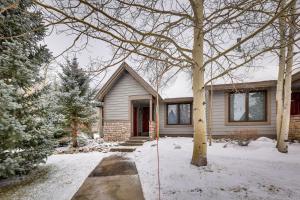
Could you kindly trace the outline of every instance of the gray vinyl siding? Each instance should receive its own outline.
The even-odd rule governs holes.
[[[166,121],[165,123],[166,117],[166,105],[165,103],[161,103],[159,108],[160,126],[160,134],[163,135],[171,135],[169,136],[176,135],[180,135],[184,136],[185,135],[189,135],[189,136],[193,134],[193,127],[191,126],[186,126],[176,127],[176,125],[168,125],[168,128],[166,125]]]
[[[104,99],[104,120],[130,120],[129,115],[129,96],[138,95],[149,95],[149,94],[129,73],[125,72],[124,73],[120,78],[114,85],[107,94]]]
[[[276,133],[276,103],[275,99],[276,95],[276,91],[275,88],[271,88],[267,90],[270,94],[271,100],[270,99],[271,105],[271,111],[270,109],[271,115],[271,123],[267,125],[251,125],[241,126],[225,125],[225,92],[223,91],[214,91],[213,99],[212,118],[212,135],[227,135],[232,134],[237,132],[250,131],[254,131],[258,134],[269,135],[275,135]]]

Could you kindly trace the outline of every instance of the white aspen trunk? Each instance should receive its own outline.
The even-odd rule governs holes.
[[[212,146],[212,119],[213,103],[213,82],[212,80],[211,83],[211,84],[209,96],[210,101],[209,104],[209,137],[208,135],[209,146]],[[211,81],[213,77],[213,67],[211,62],[211,76],[210,79],[211,77]]]
[[[198,166],[207,166],[207,151],[206,134],[205,111],[205,96],[204,79],[203,56],[203,38],[204,40],[203,33],[203,0],[198,0],[193,2],[193,8],[195,17],[194,18],[195,22],[194,33],[193,57],[194,62],[193,73],[193,97],[194,95],[193,104],[193,115],[194,137],[194,143],[192,159],[191,164]]]
[[[211,88],[209,95],[209,112],[208,110],[209,116],[209,123],[208,125],[209,129],[208,138],[209,146],[212,146],[212,115],[213,103],[213,99],[212,101],[213,96],[212,85]]]
[[[290,19],[288,40],[287,51],[286,71],[284,87],[284,103],[282,116],[282,123],[279,140],[278,147],[278,151],[283,153],[287,153],[288,151],[288,147],[285,141],[288,139],[288,138],[290,119],[291,95],[291,91],[292,71],[293,64],[294,46],[295,24],[295,8],[296,0],[295,0],[291,6],[290,13]]]
[[[284,102],[282,112],[282,116],[281,123],[282,121],[281,129],[279,134],[278,143],[277,147],[279,152],[286,153],[287,153],[288,149],[287,150],[287,145],[285,141],[286,137],[287,139],[286,135],[288,135],[290,118],[290,112],[291,92],[291,77],[292,71],[291,66],[287,65],[286,66],[286,70],[284,86]]]
[[[277,146],[278,148],[279,144],[281,133],[282,120],[283,102],[283,98],[284,78],[285,66],[286,54],[285,35],[286,27],[285,22],[285,18],[286,17],[282,16],[279,18],[279,22],[280,42],[280,46],[281,46],[279,54],[279,62],[278,77],[277,81],[276,100],[276,124]],[[282,9],[285,5],[285,1],[283,0],[281,3],[280,8]],[[285,13],[281,14],[285,16]]]

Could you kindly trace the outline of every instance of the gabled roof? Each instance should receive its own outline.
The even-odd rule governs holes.
[[[120,65],[120,66],[116,71],[104,85],[98,93],[96,97],[97,99],[102,100],[103,100],[104,97],[110,90],[114,85],[118,79],[122,76],[125,71],[127,71],[143,88],[153,96],[156,96],[157,93],[156,92],[152,87],[152,86],[147,83],[142,77],[125,62]],[[161,99],[160,95],[159,98]]]

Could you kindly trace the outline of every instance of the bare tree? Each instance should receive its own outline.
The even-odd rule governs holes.
[[[172,70],[173,66],[170,65],[163,62],[158,61],[151,59],[146,62],[141,62],[140,60],[136,60],[136,62],[143,64],[141,65],[136,69],[142,71],[149,80],[151,84],[155,89],[157,94],[156,97],[156,112],[155,110],[156,116],[156,137],[159,137],[159,122],[160,124],[159,117],[159,94],[163,93],[163,90],[168,87],[180,70]]]
[[[277,104],[277,116],[276,120],[277,136],[277,147],[279,152],[286,153],[288,152],[288,147],[285,142],[288,138],[289,127],[290,119],[291,95],[292,67],[293,68],[294,51],[296,28],[296,0],[294,0],[289,10],[282,13],[281,17],[279,19],[280,42],[279,63],[279,68],[277,86],[276,100]],[[280,2],[280,7],[283,8],[286,2],[284,0]],[[287,35],[286,30],[289,30]]]
[[[264,0],[230,0],[222,1],[218,0],[210,1],[197,0],[181,1],[165,1],[159,0],[153,1],[139,0],[127,1],[117,0],[113,1],[61,0],[53,0],[48,3],[38,0],[32,1],[43,9],[49,24],[63,24],[67,33],[86,38],[102,40],[111,45],[114,51],[114,59],[106,66],[112,66],[131,58],[142,58],[142,62],[153,60],[164,63],[176,70],[190,69],[192,73],[193,97],[194,150],[191,163],[198,166],[207,165],[206,144],[205,93],[205,71],[211,62],[215,64],[217,73],[211,80],[224,76],[240,67],[244,66],[259,57],[275,48],[275,44],[264,41],[264,45],[257,39],[260,34],[272,34],[272,32],[267,32],[268,28],[284,11],[290,7],[292,0],[288,1],[282,9],[271,13],[270,1]],[[214,55],[208,57],[206,46],[214,48]],[[238,54],[234,51],[242,45],[244,50]],[[236,43],[237,32],[242,35],[241,39]]]
[[[280,142],[280,135],[282,123],[281,124],[282,120],[283,100],[283,96],[284,80],[285,67],[286,53],[285,34],[286,35],[285,31],[286,31],[285,17],[286,11],[284,11],[280,17],[279,20],[279,33],[280,37],[279,44],[280,42],[279,58],[278,77],[277,81],[276,102],[276,123],[277,143],[277,147],[279,147],[279,142],[281,145],[280,149],[285,148],[283,149],[287,149],[285,145],[284,141]],[[280,2],[280,8],[282,9],[285,5],[286,2],[284,0]]]

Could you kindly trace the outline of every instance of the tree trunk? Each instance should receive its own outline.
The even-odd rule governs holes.
[[[282,123],[279,135],[277,148],[279,152],[286,153],[288,152],[288,148],[286,143],[285,140],[287,137],[289,131],[290,113],[291,92],[291,72],[292,74],[291,66],[287,65],[286,66],[286,71],[284,85],[284,102],[282,112],[282,117],[281,121]]]
[[[209,125],[208,123],[209,127],[209,137],[208,135],[209,146],[212,146],[212,123],[213,101],[213,81],[211,81],[211,83],[209,84],[211,84],[209,96],[209,101],[210,99],[209,106]],[[210,69],[211,73],[211,80],[213,79],[213,65],[211,62],[211,71]]]
[[[159,130],[159,96],[158,91],[157,89],[156,102],[156,137],[159,138],[159,133],[160,135]]]
[[[282,118],[282,123],[280,135],[278,145],[278,151],[283,153],[287,153],[288,151],[288,147],[286,143],[285,142],[288,138],[290,119],[291,96],[291,90],[292,72],[293,62],[294,48],[295,26],[295,8],[296,0],[294,0],[293,4],[291,5],[290,12],[289,34],[288,37],[286,68],[286,72],[284,86],[284,102]]]
[[[78,146],[77,135],[78,137],[78,123],[77,121],[73,121],[71,128],[72,128],[72,134],[71,132],[72,142],[72,146],[75,148],[79,147]]]
[[[279,61],[278,78],[277,82],[276,99],[276,128],[277,140],[277,144],[276,146],[278,147],[280,142],[282,121],[283,103],[283,97],[284,79],[284,75],[286,64],[285,66],[286,56],[285,34],[286,28],[285,19],[284,14],[285,16],[285,11],[279,19],[280,45],[281,46],[279,54]],[[285,1],[283,0],[281,3],[280,7],[282,10],[285,6]],[[283,144],[280,145],[283,146]]]
[[[161,81],[161,76],[163,75],[158,75],[157,73],[156,82],[156,113],[155,111],[156,117],[156,138],[159,138],[159,133],[160,135],[159,128],[160,128],[159,123],[159,88]]]
[[[194,1],[192,6],[193,6],[195,24],[194,31],[193,59],[194,60],[193,73],[192,78],[193,76],[193,97],[194,95],[193,104],[193,115],[194,137],[194,145],[192,159],[191,164],[198,166],[207,166],[207,153],[206,134],[205,111],[205,96],[204,79],[203,56],[203,1],[201,0],[199,1]]]

